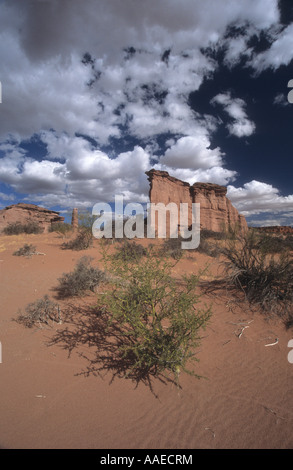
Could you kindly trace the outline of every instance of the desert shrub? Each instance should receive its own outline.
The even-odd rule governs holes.
[[[218,232],[217,232],[207,229],[204,228],[200,230],[200,239],[202,240],[211,239],[211,238],[215,240],[222,240],[226,239],[226,234],[224,231]]]
[[[88,211],[78,212],[78,222],[80,227],[82,227],[86,228],[91,231],[92,230],[92,226],[94,222],[98,217],[96,215],[92,215],[91,212]]]
[[[292,234],[288,234],[287,236],[286,234],[285,241],[287,245],[290,249],[293,249],[293,236]]]
[[[56,290],[57,290],[60,298],[75,296],[80,296],[85,295],[88,290],[94,292],[96,287],[105,279],[105,274],[100,270],[90,265],[92,258],[84,256],[77,263],[73,271],[69,273],[64,273],[61,278],[58,279],[59,285]]]
[[[220,250],[217,245],[211,242],[208,242],[206,238],[207,236],[206,232],[202,238],[202,230],[200,233],[200,242],[198,248],[188,250],[182,249],[181,245],[182,241],[187,241],[191,239],[183,239],[182,237],[174,238],[170,238],[165,240],[162,247],[161,252],[162,255],[169,256],[177,260],[181,259],[184,253],[195,252],[202,253],[212,257],[219,256]]]
[[[180,286],[172,276],[172,264],[161,257],[148,255],[135,263],[127,262],[109,257],[105,260],[109,271],[112,275],[113,288],[106,291],[100,298],[100,305],[108,314],[109,330],[114,324],[116,331],[117,347],[117,355],[123,365],[120,369],[124,375],[137,381],[150,376],[158,376],[162,374],[171,374],[177,381],[181,370],[196,376],[194,370],[190,368],[192,360],[197,361],[195,354],[200,341],[200,331],[206,324],[211,314],[210,308],[197,308],[200,298],[196,291],[198,279],[195,275],[186,276]]]
[[[49,227],[49,232],[56,232],[60,233],[64,235],[72,231],[72,227],[71,224],[61,222],[59,223],[60,222],[51,224],[50,229]]]
[[[122,243],[126,240],[128,240],[125,235],[123,230],[123,234],[122,237],[120,237],[116,236],[115,231],[115,222],[113,221],[114,222],[108,222],[109,224],[111,223],[112,227],[112,235],[111,237],[107,237],[103,236],[100,238],[101,243],[105,245],[112,245],[118,243]]]
[[[182,240],[180,236],[179,238],[169,238],[164,240],[163,245],[161,249],[161,254],[164,255],[169,256],[176,260],[177,260],[181,259],[185,250],[182,250],[181,245]]]
[[[291,311],[293,310],[289,311],[285,319],[285,325],[287,329],[293,328],[293,311]]]
[[[259,249],[265,253],[280,253],[288,251],[293,249],[293,239],[289,236],[285,237],[285,238],[273,235],[266,234],[262,234],[256,239],[255,247]]]
[[[36,222],[29,220],[25,223],[16,222],[8,224],[3,230],[3,233],[7,235],[16,235],[24,233],[29,234],[39,234],[43,232],[43,228]]]
[[[196,250],[197,252],[205,254],[211,257],[217,257],[221,252],[221,250],[215,243],[209,242],[204,238],[200,238],[200,242],[198,247]]]
[[[143,246],[132,241],[127,240],[123,240],[120,244],[116,249],[115,258],[120,259],[123,261],[137,261],[147,254],[147,250]]]
[[[36,248],[34,245],[30,244],[24,244],[24,245],[14,252],[13,255],[18,256],[25,256],[29,257],[36,253]]]
[[[242,237],[240,227],[238,223],[234,224],[229,224],[227,228],[227,226],[225,226],[223,231],[225,235],[224,237],[226,240],[230,240],[235,241],[240,238]]]
[[[63,249],[69,249],[78,251],[87,249],[91,247],[93,243],[93,239],[91,230],[85,227],[80,227],[77,234],[75,238],[69,241],[62,244],[61,247]]]
[[[23,233],[23,227],[21,223],[19,222],[14,222],[16,223],[11,223],[6,226],[3,230],[3,233],[7,235],[17,235]]]
[[[25,326],[31,328],[37,323],[41,324],[43,323],[49,325],[50,320],[52,321],[61,322],[61,314],[59,306],[57,303],[49,299],[49,298],[46,294],[44,297],[33,302],[27,305],[25,309],[25,313],[20,312],[16,320],[17,322],[21,323]]]
[[[227,258],[226,266],[228,277],[228,282],[245,292],[248,301],[259,304],[264,311],[273,311],[280,314],[288,313],[292,309],[293,297],[293,262],[289,255],[285,252],[277,256],[269,255],[264,251],[256,247],[255,234],[248,234],[238,243],[232,243],[224,249],[224,253]]]
[[[44,230],[37,222],[33,221],[28,221],[24,224],[23,225],[24,233],[29,234],[38,234],[43,233]]]

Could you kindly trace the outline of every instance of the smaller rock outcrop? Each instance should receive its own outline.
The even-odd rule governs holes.
[[[22,224],[26,223],[29,221],[35,222],[46,232],[48,231],[52,224],[57,223],[64,222],[64,217],[60,216],[59,212],[50,210],[43,207],[32,204],[19,203],[14,205],[8,206],[2,210],[0,210],[0,231],[1,231],[10,224],[18,222]]]

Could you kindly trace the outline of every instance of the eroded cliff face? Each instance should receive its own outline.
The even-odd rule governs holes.
[[[0,211],[0,232],[8,225],[16,222],[25,223],[29,221],[37,222],[42,229],[46,232],[52,224],[64,221],[64,217],[59,216],[59,212],[53,211],[33,204],[20,203],[13,205],[9,206]]]
[[[170,176],[168,172],[151,169],[153,170],[146,172],[150,185],[150,193],[149,191],[150,202],[155,204],[162,203],[167,205],[171,202],[176,203],[179,208],[180,203],[187,203],[189,208],[189,224],[191,224],[192,218],[191,211],[192,203],[200,203],[200,224],[201,228],[219,232],[230,229],[238,229],[242,232],[248,231],[247,223],[244,216],[239,214],[237,210],[226,196],[227,188],[216,184],[206,183],[195,183],[191,185],[174,177]]]

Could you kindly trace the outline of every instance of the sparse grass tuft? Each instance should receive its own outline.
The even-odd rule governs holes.
[[[54,223],[50,226],[49,231],[50,232],[55,232],[59,233],[63,235],[70,233],[72,231],[72,227],[71,224],[60,222],[62,223]]]
[[[183,255],[185,250],[182,250],[181,245],[182,239],[181,237],[179,238],[169,238],[164,240],[163,245],[161,249],[161,255],[169,256],[176,260],[180,260],[181,259]]]
[[[35,301],[31,303],[26,306],[24,315],[21,311],[16,319],[17,323],[18,322],[31,329],[36,323],[49,325],[49,321],[61,322],[61,315],[59,305],[50,299],[46,294],[44,297]]]
[[[23,256],[30,257],[34,254],[36,253],[36,248],[34,245],[30,244],[24,244],[23,247],[20,248],[13,253],[13,255],[18,256]]]
[[[64,273],[61,278],[58,279],[59,285],[56,289],[60,298],[63,298],[75,296],[81,296],[85,295],[88,290],[94,292],[96,287],[105,279],[105,274],[100,270],[90,265],[92,259],[91,257],[83,256],[77,263],[75,267],[73,272],[68,273]]]
[[[93,238],[91,230],[85,227],[79,227],[77,235],[74,239],[64,243],[61,246],[62,249],[69,249],[78,251],[83,250],[85,250],[91,247],[93,243]]]
[[[194,249],[189,250],[185,250],[181,248],[181,244],[184,239],[180,237],[176,238],[170,238],[165,240],[162,247],[161,252],[162,256],[163,255],[169,256],[176,260],[180,260],[185,253],[194,252],[202,253],[212,257],[216,257],[220,254],[220,250],[216,244],[206,240],[212,236],[210,235],[216,234],[216,232],[206,233],[210,231],[201,230],[200,235],[200,242],[198,247]]]
[[[138,244],[133,241],[125,240],[123,240],[117,247],[116,249],[115,258],[126,262],[128,261],[132,262],[134,261],[138,261],[144,256],[147,254],[147,249],[142,246],[143,245]]]

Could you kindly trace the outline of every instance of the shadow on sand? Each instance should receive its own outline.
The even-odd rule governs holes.
[[[149,387],[150,391],[157,397],[153,389],[152,381],[157,380],[165,384],[169,383],[176,384],[180,389],[180,385],[171,378],[160,373],[154,368],[133,368],[134,358],[130,353],[126,356],[122,354],[120,347],[132,344],[133,340],[130,334],[126,334],[117,322],[112,322],[109,324],[107,313],[96,306],[78,306],[71,304],[62,312],[63,322],[54,335],[47,343],[48,346],[56,345],[68,351],[68,358],[74,350],[81,357],[87,361],[87,365],[86,369],[77,374],[86,376],[95,375],[103,378],[109,373],[111,374],[110,383],[116,378],[126,378],[135,383],[135,389],[141,382]]]

